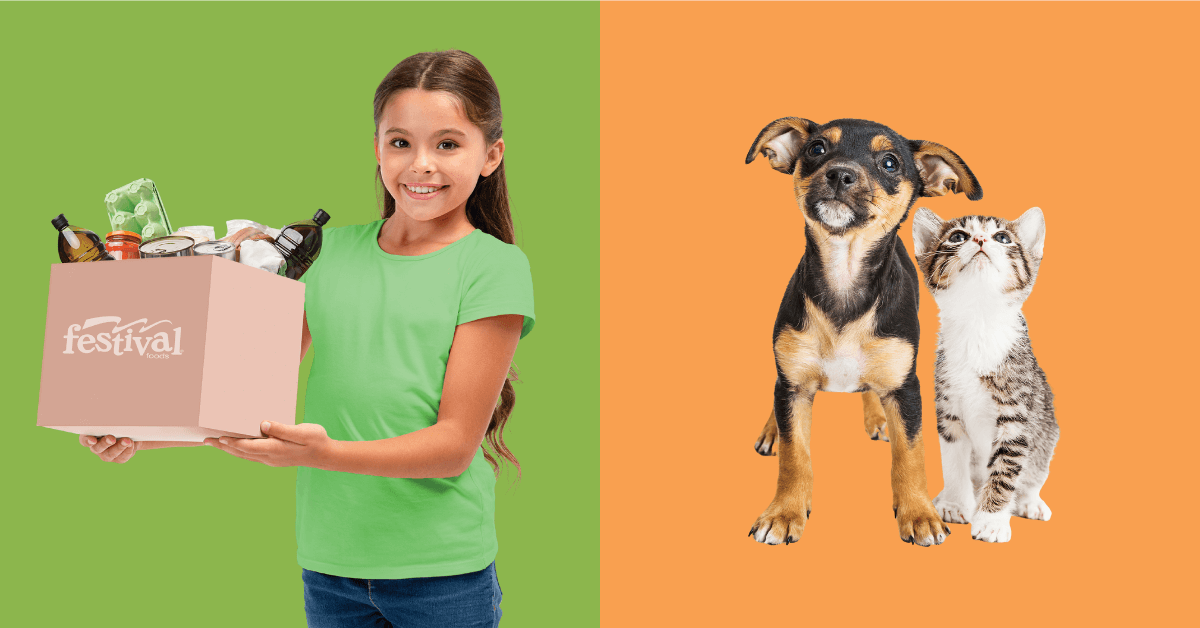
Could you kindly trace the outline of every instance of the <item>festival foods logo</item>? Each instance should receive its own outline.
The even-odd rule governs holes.
[[[163,323],[170,324],[170,320],[163,320],[147,325],[148,319],[144,318],[121,325],[121,318],[116,316],[102,316],[88,319],[81,325],[75,324],[70,325],[64,338],[67,342],[63,354],[86,353],[112,353],[118,356],[126,354],[136,354],[147,358],[168,359],[172,356],[182,355],[181,341],[182,327],[175,327],[173,338],[165,331],[159,331],[148,336],[134,335],[134,326],[142,324],[136,334],[142,334]],[[87,333],[78,335],[75,333],[112,322],[113,328],[109,331],[92,334]]]

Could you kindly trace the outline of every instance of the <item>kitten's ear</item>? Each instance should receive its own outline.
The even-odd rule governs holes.
[[[1036,260],[1043,257],[1045,234],[1046,233],[1044,216],[1041,209],[1037,207],[1033,207],[1025,212],[1014,224],[1022,245]]]
[[[955,153],[947,147],[931,142],[920,140],[910,140],[909,145],[920,176],[924,184],[922,196],[939,196],[961,192],[966,194],[969,200],[979,200],[983,194],[980,184],[965,162]]]
[[[941,232],[944,221],[930,209],[922,207],[917,210],[913,220],[913,239],[916,257],[919,257],[932,250],[936,247],[938,238]]]
[[[800,150],[808,140],[809,136],[820,126],[809,120],[796,117],[785,117],[774,121],[761,130],[751,147],[745,160],[748,165],[761,153],[766,156],[774,169],[787,174],[793,174],[796,162],[800,155]]]

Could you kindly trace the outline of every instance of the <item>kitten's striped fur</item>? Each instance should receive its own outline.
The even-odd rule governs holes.
[[[996,217],[970,216],[944,221],[923,207],[914,216],[913,236],[918,265],[940,309],[941,326],[935,370],[935,399],[945,487],[933,503],[946,522],[972,524],[972,537],[1000,543],[1010,539],[1009,516],[1014,515],[1047,521],[1052,513],[1040,497],[1059,432],[1054,416],[1053,397],[1045,376],[1034,357],[1021,307],[1033,288],[1044,250],[1045,225],[1041,210],[1034,207],[1013,223]]]

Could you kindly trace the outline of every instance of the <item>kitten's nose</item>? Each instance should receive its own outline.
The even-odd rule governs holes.
[[[986,241],[986,237],[984,236],[977,235],[973,237],[973,241],[982,247]]]

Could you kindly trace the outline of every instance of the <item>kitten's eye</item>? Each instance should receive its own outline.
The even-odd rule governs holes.
[[[824,154],[826,151],[824,146],[822,142],[818,142],[810,146],[809,153],[814,156],[818,156]]]
[[[956,231],[949,237],[948,241],[952,243],[959,243],[963,242],[967,239],[967,235],[961,231]]]
[[[896,172],[898,168],[898,163],[896,159],[889,155],[884,158],[881,163],[883,169],[890,173],[892,172]]]
[[[1007,233],[1003,232],[999,232],[993,235],[993,239],[1003,244],[1010,244],[1011,240]]]

